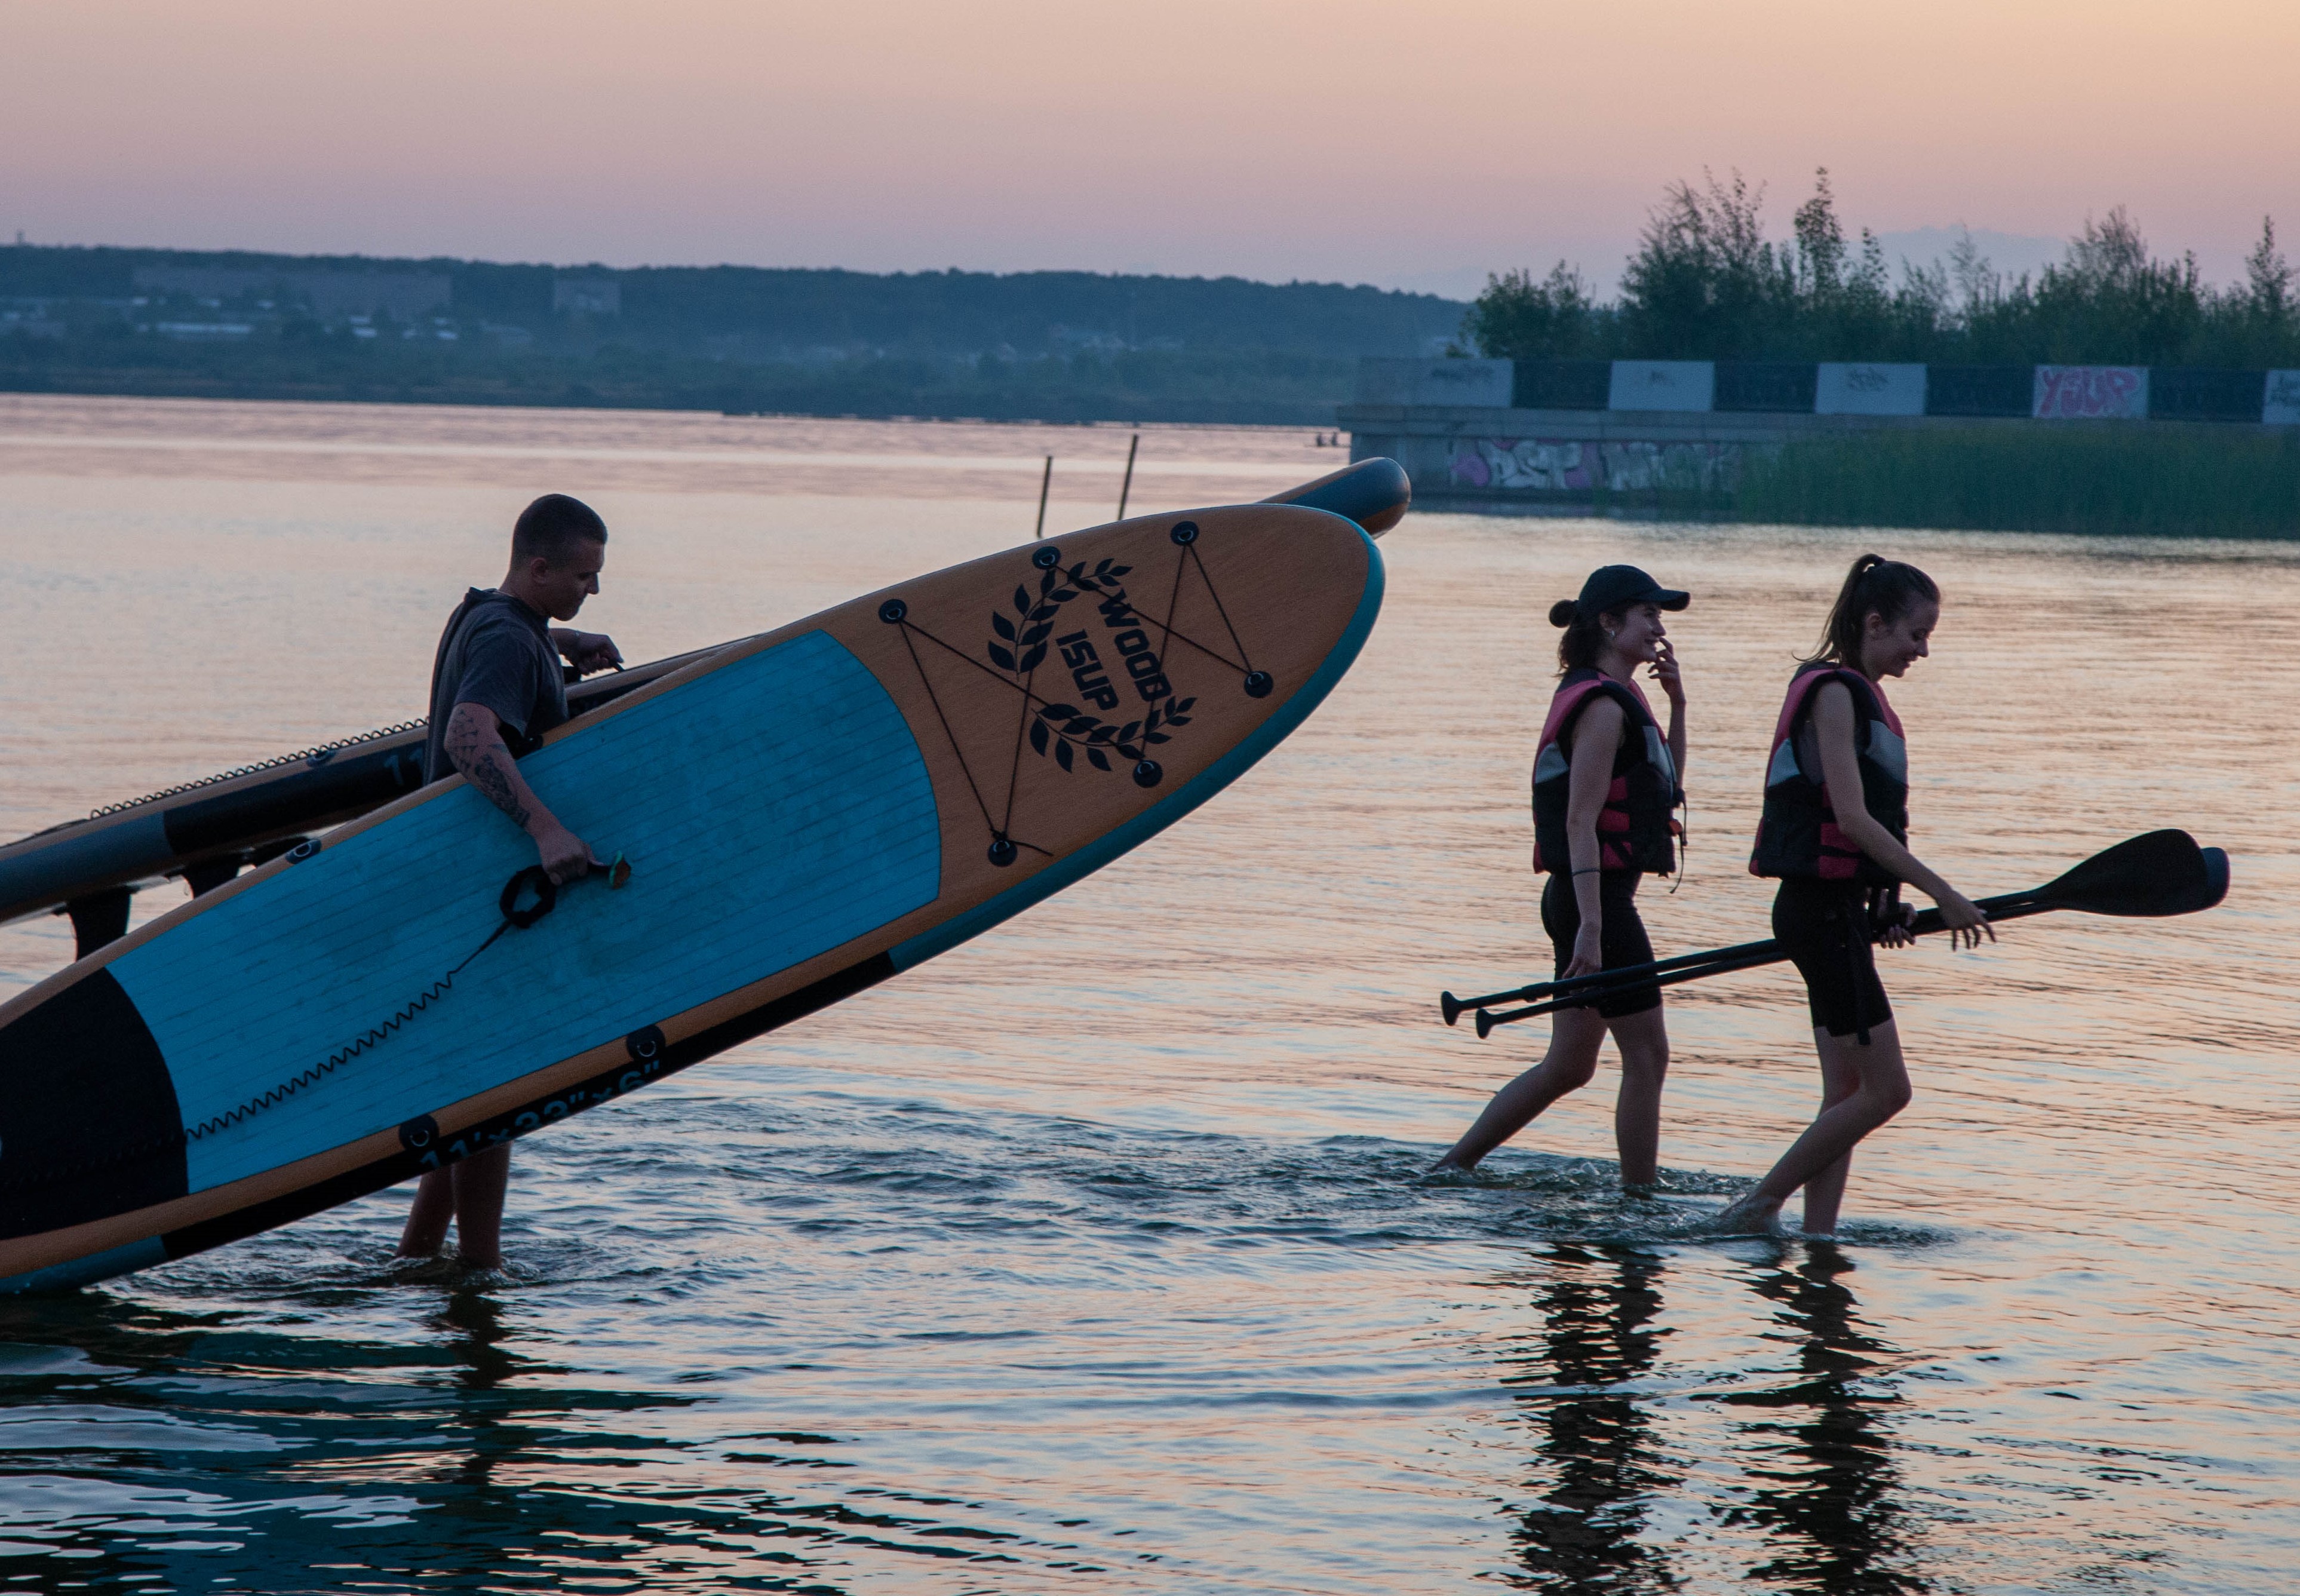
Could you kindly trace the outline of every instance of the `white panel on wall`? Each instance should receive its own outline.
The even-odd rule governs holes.
[[[1612,363],[1608,408],[1614,411],[1707,412],[1713,407],[1714,363],[1707,362],[1643,362],[1618,361]]]
[[[1821,363],[1818,367],[1815,409],[1816,414],[1922,415],[1925,409],[1927,369],[1922,363]]]
[[[2269,424],[2300,425],[2300,370],[2274,370],[2268,372],[2262,417],[2262,422]]]
[[[1366,357],[1360,360],[1355,402],[1373,405],[1430,405],[1506,408],[1511,405],[1514,363],[1499,359],[1423,359]]]
[[[2146,419],[2147,413],[2148,368],[2123,366],[2038,366],[2033,369],[2033,415],[2040,419]]]

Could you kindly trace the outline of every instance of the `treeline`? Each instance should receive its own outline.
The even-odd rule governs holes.
[[[616,308],[554,309],[561,268],[442,258],[403,259],[0,245],[0,390],[218,397],[690,408],[836,414],[1329,424],[1362,355],[1434,354],[1459,326],[1462,302],[1361,286],[1057,272],[888,273],[738,267],[576,268],[588,285],[612,276]],[[375,281],[392,272],[446,279],[448,302],[407,318],[320,311],[290,280]],[[234,273],[240,288],[208,297],[138,285],[148,267]]]
[[[713,267],[579,268],[579,274],[612,276],[621,290],[620,315],[574,319],[554,313],[554,266],[436,258],[321,256],[19,245],[0,247],[0,298],[121,305],[138,297],[134,274],[141,267],[218,268],[246,272],[419,272],[446,276],[453,287],[447,313],[457,322],[515,326],[542,341],[588,347],[613,341],[740,360],[903,355],[1031,357],[1080,349],[1271,349],[1350,359],[1364,355],[1417,355],[1453,333],[1462,313],[1460,301],[1364,286],[1067,272],[873,273],[838,270]]]
[[[1889,268],[1879,240],[1867,228],[1849,240],[1823,169],[1812,196],[1794,213],[1790,240],[1768,239],[1762,217],[1762,192],[1740,179],[1672,184],[1649,218],[1612,302],[1599,302],[1580,273],[1562,262],[1539,280],[1525,270],[1493,276],[1464,317],[1459,339],[1466,353],[1512,359],[1679,359],[1909,362],[1944,364],[2089,363],[2268,369],[2300,367],[2300,293],[2267,218],[2240,282],[2217,287],[2204,282],[2193,256],[2158,258],[2122,206],[2086,225],[2059,263],[2008,278],[1964,238],[1947,261]]]

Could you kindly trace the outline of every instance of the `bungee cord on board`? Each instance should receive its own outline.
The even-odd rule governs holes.
[[[1020,786],[1021,755],[1026,740],[1046,752],[1046,724],[1032,724],[1034,706],[1042,720],[1075,713],[1036,692],[1036,677],[1046,651],[1043,640],[1047,627],[1030,633],[1038,645],[1016,660],[994,647],[992,652],[1015,669],[1004,673],[975,658],[912,620],[904,599],[889,598],[879,609],[879,620],[896,628],[990,834],[989,862],[1003,868],[1013,863],[1023,847],[1051,858],[1050,850],[1012,835],[1012,813]],[[1021,703],[1003,819],[996,818],[914,642],[914,634],[1019,693]],[[1272,692],[1275,679],[1254,666],[1196,547],[1201,530],[1195,520],[1178,521],[1169,532],[1179,551],[1165,616],[1162,620],[1125,601],[1122,588],[1116,595],[1130,620],[1158,630],[1171,644],[1177,641],[1240,673],[1246,696],[1261,699]],[[1154,705],[1147,717],[1127,727],[1096,727],[1086,748],[1090,764],[1107,771],[1107,750],[1112,748],[1136,760],[1131,774],[1138,787],[1154,788],[1163,779],[1162,767],[1146,752],[1146,744],[1167,740],[1159,728],[1161,710]],[[1234,659],[1173,626],[1183,574],[1195,565],[1238,657]],[[1111,593],[1099,583],[1113,564],[1106,558],[1093,574],[1081,563],[1063,572],[1059,547],[1036,548],[1030,561],[1040,572],[1042,597],[1075,597],[1056,585],[1067,581],[1075,589]],[[1176,726],[1188,723],[1185,713],[1195,699],[1169,703],[1164,723]],[[1064,770],[1071,767],[1068,735],[1055,751]],[[1129,743],[1122,733],[1139,730],[1141,744]],[[1017,606],[1022,606],[1026,590],[1017,589]],[[1013,637],[1011,623],[1001,623],[1005,636]]]

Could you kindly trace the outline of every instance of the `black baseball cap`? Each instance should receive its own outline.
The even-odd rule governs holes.
[[[1579,614],[1592,615],[1618,611],[1632,605],[1649,602],[1664,611],[1681,611],[1689,606],[1690,595],[1687,591],[1662,589],[1647,572],[1632,565],[1616,564],[1598,568],[1588,577],[1573,606]]]

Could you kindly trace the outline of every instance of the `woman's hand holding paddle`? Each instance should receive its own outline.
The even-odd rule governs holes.
[[[1913,906],[1899,903],[1896,897],[1891,905],[1897,910],[1897,917],[1877,924],[1873,940],[1879,946],[1890,948],[1913,945],[1916,939],[1912,929],[1916,913]]]
[[[1942,925],[1950,932],[1952,948],[1978,948],[1984,934],[1990,942],[1996,941],[1996,933],[1986,911],[1952,889],[1935,895]]]

